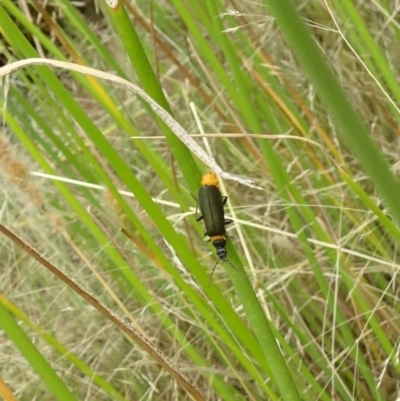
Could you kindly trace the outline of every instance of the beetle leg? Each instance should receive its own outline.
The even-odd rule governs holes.
[[[199,221],[203,219],[203,216],[201,216],[197,217],[198,211],[198,201],[194,196],[192,193],[191,196],[192,196],[195,201],[196,199],[197,204],[196,202],[196,211],[195,215],[196,217],[196,221]]]
[[[222,204],[225,205],[227,201],[228,197],[226,196],[222,196]]]
[[[229,219],[225,219],[224,222],[225,225],[227,225],[233,222],[233,220]]]
[[[203,219],[203,216],[201,216],[197,217],[198,211],[198,203],[197,201],[196,208],[196,221],[199,221]]]

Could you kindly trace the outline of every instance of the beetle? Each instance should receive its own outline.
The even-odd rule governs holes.
[[[237,270],[227,258],[226,242],[227,238],[226,230],[225,226],[233,222],[231,219],[225,219],[224,212],[224,206],[227,201],[227,196],[222,196],[222,195],[219,189],[219,183],[215,174],[210,172],[202,175],[201,186],[198,193],[198,207],[200,210],[201,215],[197,218],[197,207],[196,210],[196,221],[204,220],[205,226],[205,235],[209,236],[211,242],[216,249],[217,256],[219,258],[214,266],[209,280],[211,281],[211,278],[220,260],[228,263],[236,270]]]

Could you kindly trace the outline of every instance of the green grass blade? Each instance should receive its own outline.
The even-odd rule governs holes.
[[[40,377],[56,400],[63,401],[77,401],[77,398],[73,395],[60,377],[56,373],[51,366],[32,342],[23,330],[17,323],[2,303],[0,303],[0,326],[9,338],[19,350],[24,357],[30,364],[35,371]]]
[[[391,172],[387,161],[383,156],[361,119],[344,93],[332,71],[325,60],[320,50],[312,38],[290,0],[284,0],[279,2],[268,2],[272,12],[275,16],[286,38],[306,72],[315,86],[319,94],[327,106],[329,111],[341,129],[343,134],[347,140],[351,149],[356,156],[387,204],[390,211],[397,223],[400,224],[400,210],[397,203],[400,198],[400,185]]]

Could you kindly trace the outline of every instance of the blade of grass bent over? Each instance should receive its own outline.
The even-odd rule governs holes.
[[[122,84],[145,100],[152,108],[164,121],[181,141],[187,145],[197,156],[201,160],[211,169],[225,179],[235,181],[244,185],[250,185],[253,181],[245,178],[230,174],[225,171],[216,163],[214,159],[210,157],[176,121],[150,97],[142,90],[128,81],[119,77],[91,68],[71,63],[54,60],[34,58],[17,61],[0,68],[0,77],[7,75],[20,68],[30,65],[46,65],[78,72]]]

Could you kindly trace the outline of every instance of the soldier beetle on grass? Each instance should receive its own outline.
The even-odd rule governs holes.
[[[225,226],[233,222],[229,219],[225,219],[224,212],[224,206],[227,200],[227,196],[222,196],[222,195],[219,189],[219,183],[215,174],[211,173],[207,173],[202,176],[201,185],[198,194],[196,213],[196,221],[204,220],[205,226],[205,235],[209,236],[211,242],[216,249],[218,259],[212,270],[209,281],[209,287],[212,276],[220,260],[229,264],[237,271],[238,271],[235,267],[227,258],[226,242],[227,238]],[[197,206],[200,210],[201,216],[197,217]]]

